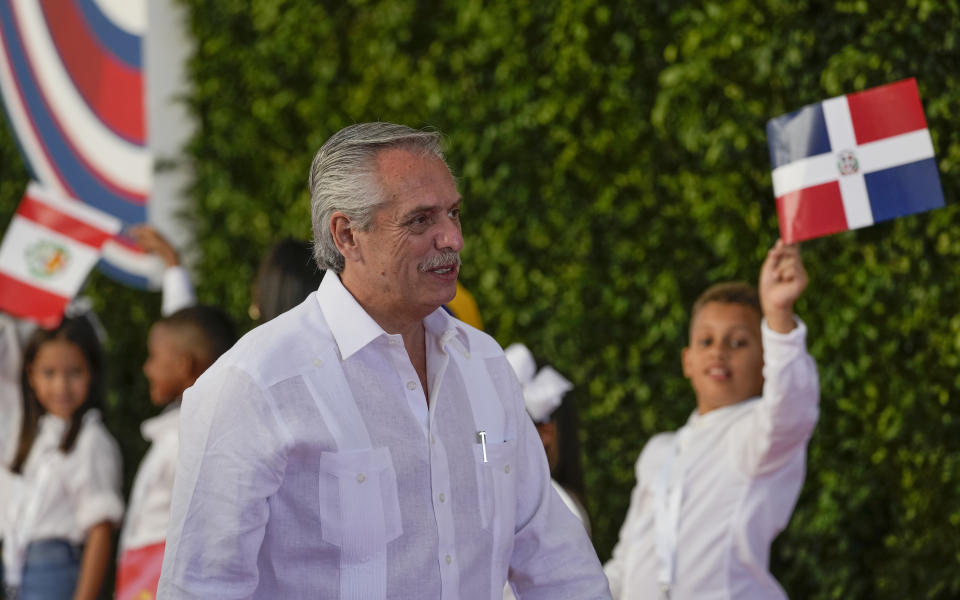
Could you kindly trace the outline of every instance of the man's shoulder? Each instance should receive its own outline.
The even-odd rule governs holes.
[[[316,300],[312,293],[303,303],[246,333],[232,348],[225,353],[208,369],[207,373],[233,370],[242,372],[265,387],[294,375],[313,362],[318,355],[336,351],[336,344]]]

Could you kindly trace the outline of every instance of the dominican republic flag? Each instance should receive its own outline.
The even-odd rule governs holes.
[[[89,272],[99,259],[102,245],[121,230],[121,221],[83,203],[59,195],[36,184],[30,184],[0,244],[0,309],[12,315],[37,322],[41,327],[52,328],[60,324],[66,304],[76,295]]]
[[[142,42],[147,29],[147,0],[0,0],[0,96],[2,107],[34,181],[59,194],[77,200],[129,224],[145,223],[153,179],[153,158],[148,145]],[[158,272],[156,259],[138,248],[133,240],[121,235],[104,244],[100,269],[115,279],[137,287],[149,287]]]
[[[795,112],[770,120],[767,125],[773,184],[782,239],[788,243],[869,226],[875,223],[941,207],[944,201],[932,144],[915,79],[905,80],[834,98],[806,106]]]

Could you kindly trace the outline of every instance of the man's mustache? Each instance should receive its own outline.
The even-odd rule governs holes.
[[[440,253],[429,258],[418,265],[418,271],[421,272],[438,268],[453,267],[459,267],[461,263],[459,252],[448,250]]]

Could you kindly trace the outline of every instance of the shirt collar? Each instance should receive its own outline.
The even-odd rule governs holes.
[[[361,349],[380,337],[388,335],[363,308],[343,285],[337,273],[329,270],[324,275],[317,293],[317,298],[326,321],[340,352],[341,360],[345,360]],[[444,346],[452,339],[457,340],[465,352],[469,351],[468,337],[463,324],[454,319],[440,307],[424,319],[424,324],[427,335],[439,340],[440,347]]]
[[[144,421],[141,425],[141,433],[144,438],[149,441],[154,441],[167,432],[177,431],[179,423],[179,412],[181,401],[177,400],[164,408],[161,413]]]
[[[462,322],[452,317],[447,311],[440,307],[424,319],[424,325],[428,336],[436,338],[440,348],[444,348],[450,341],[454,341],[465,355],[469,355],[470,346],[469,339],[466,328]]]
[[[695,408],[688,420],[687,425],[693,428],[698,429],[712,426],[725,420],[736,414],[754,401],[759,400],[759,395],[730,405],[717,408],[701,416]]]

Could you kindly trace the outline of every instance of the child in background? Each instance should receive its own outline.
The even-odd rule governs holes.
[[[36,329],[26,344],[21,371],[23,410],[18,442],[12,465],[0,469],[0,525],[4,533],[3,551],[4,575],[9,598],[53,600],[93,600],[98,595],[110,558],[112,526],[120,521],[123,512],[120,453],[116,443],[101,422],[99,410],[103,380],[100,347],[94,327],[85,317],[67,317],[54,331]]]
[[[164,409],[159,415],[144,422],[141,427],[142,435],[152,443],[138,469],[131,492],[129,508],[121,534],[116,596],[118,600],[154,598],[162,562],[178,448],[178,429],[180,402],[183,392],[236,341],[233,325],[225,313],[214,307],[198,305],[180,310],[156,322],[150,330],[148,340],[148,356],[143,369],[149,385],[151,403]]]
[[[530,350],[524,344],[514,343],[505,349],[505,356],[516,374],[522,387],[525,407],[536,427],[543,444],[551,476],[551,484],[569,510],[580,520],[589,535],[591,531],[589,518],[583,504],[583,482],[576,428],[575,412],[571,403],[563,403],[563,396],[573,388],[572,384],[557,371],[548,365],[537,370],[535,360]],[[502,600],[516,600],[509,583],[504,587]]]
[[[553,368],[545,365],[538,372],[533,355],[525,345],[516,343],[506,348],[505,355],[517,375],[522,387],[526,409],[536,426],[545,450],[551,475],[551,482],[566,505],[580,520],[589,534],[590,522],[583,504],[583,482],[576,428],[575,414],[571,403],[563,404],[563,396],[573,388],[572,384]]]
[[[285,238],[271,247],[260,264],[254,286],[252,302],[249,308],[249,317],[260,324],[268,321],[299,304],[311,293],[319,288],[324,272],[318,268],[314,259],[310,242]]]
[[[636,463],[637,481],[619,540],[605,569],[615,599],[666,598],[677,599],[784,599],[785,593],[768,571],[770,545],[778,533],[786,526],[804,481],[806,447],[818,417],[819,390],[816,366],[805,345],[806,327],[793,313],[793,305],[808,283],[797,247],[777,242],[768,254],[760,273],[759,294],[748,284],[729,283],[712,286],[694,304],[690,327],[690,344],[682,353],[683,371],[694,389],[698,406],[684,427],[673,433],[656,434],[647,444]]]

